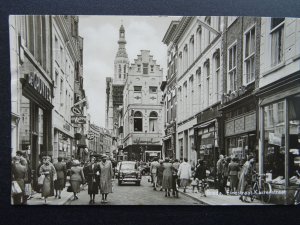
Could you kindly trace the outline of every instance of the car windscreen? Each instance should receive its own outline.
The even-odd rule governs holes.
[[[126,163],[128,164],[121,164],[121,167],[119,167],[123,170],[134,170],[135,168],[135,164],[131,163]]]

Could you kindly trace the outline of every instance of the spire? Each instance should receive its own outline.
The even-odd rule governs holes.
[[[125,46],[126,45],[125,34],[125,30],[123,25],[122,23],[121,26],[119,30],[119,38],[118,42],[119,46],[117,54],[117,57],[124,57],[128,58],[128,57]],[[121,22],[123,23],[123,21]]]

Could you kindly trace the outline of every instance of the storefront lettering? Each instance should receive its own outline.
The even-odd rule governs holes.
[[[47,86],[41,79],[37,74],[31,73],[29,73],[27,79],[27,83],[31,86],[41,95],[48,101],[50,102],[51,101],[50,96],[50,88],[47,87]]]

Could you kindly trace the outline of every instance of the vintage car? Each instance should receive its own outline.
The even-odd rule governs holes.
[[[118,177],[118,185],[121,185],[123,181],[124,182],[135,182],[135,184],[139,186],[141,181],[141,174],[138,168],[137,162],[131,161],[122,161],[119,166]]]

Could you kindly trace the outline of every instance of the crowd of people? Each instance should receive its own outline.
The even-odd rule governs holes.
[[[102,155],[101,160],[97,161],[95,157],[91,157],[89,162],[81,162],[73,157],[69,160],[65,162],[60,156],[56,162],[52,164],[50,156],[43,156],[40,164],[37,169],[37,192],[41,193],[41,198],[43,198],[46,205],[47,201],[47,198],[51,196],[55,196],[55,198],[61,199],[61,193],[64,188],[66,188],[68,192],[73,192],[73,200],[79,199],[77,195],[81,190],[83,184],[87,183],[88,187],[88,193],[90,196],[90,204],[95,204],[95,195],[99,193],[99,190],[102,197],[101,203],[107,203],[107,197],[109,193],[112,193],[112,185],[113,171],[111,162],[106,155]],[[32,172],[29,161],[26,156],[26,152],[18,151],[16,155],[12,159],[12,197],[14,205],[27,204],[27,200],[31,198],[32,188]],[[67,188],[67,181],[68,180],[69,185]]]

